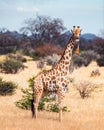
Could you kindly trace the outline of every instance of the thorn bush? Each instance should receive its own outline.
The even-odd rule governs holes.
[[[93,69],[90,75],[90,77],[100,76],[101,75],[99,69],[95,69],[94,71]]]
[[[12,95],[15,91],[17,87],[18,86],[14,83],[9,81],[4,81],[1,77],[0,80],[0,95],[4,95],[2,96],[8,95]]]
[[[23,63],[16,60],[10,59],[6,59],[6,60],[0,63],[0,66],[1,72],[8,73],[12,73],[13,74],[17,73],[20,69],[24,69],[24,67]]]
[[[95,89],[95,85],[88,81],[81,81],[80,83],[75,85],[77,89],[78,90],[81,97],[83,100],[85,97],[89,97],[91,92]]]
[[[73,65],[76,67],[87,66],[92,62],[90,61],[96,61],[98,59],[99,55],[93,51],[89,50],[90,51],[86,51],[82,52],[78,55],[74,54],[72,58]]]
[[[26,62],[28,60],[21,55],[19,54],[8,54],[7,57],[7,59],[18,60],[16,61],[22,62]]]
[[[59,60],[60,59],[60,55],[54,54],[53,55],[44,57],[45,58],[41,58],[37,66],[39,68],[43,68],[45,64],[48,65],[54,66]]]

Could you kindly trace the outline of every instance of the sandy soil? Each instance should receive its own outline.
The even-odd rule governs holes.
[[[56,113],[48,112],[42,111],[44,112],[39,112],[38,117],[38,119],[32,119],[31,116],[31,112],[26,110],[22,110],[16,107],[14,103],[16,101],[21,98],[21,93],[20,89],[28,86],[28,82],[27,82],[29,78],[35,75],[40,71],[36,66],[36,62],[32,61],[28,61],[28,62],[24,64],[28,67],[23,71],[22,71],[17,74],[4,74],[0,73],[0,77],[3,77],[3,79],[8,81],[12,81],[18,84],[18,88],[15,94],[11,96],[0,96],[0,130],[104,130],[104,67],[99,68],[94,62],[90,65],[88,67],[84,67],[74,70],[74,71],[71,75],[71,76],[75,81],[77,83],[80,81],[85,80],[90,81],[98,85],[98,87],[91,95],[91,97],[82,100],[77,90],[70,84],[68,93],[66,94],[65,101],[65,105],[67,105],[70,112],[64,112],[63,115],[63,121],[60,123],[58,120],[58,114]],[[100,76],[96,77],[90,77],[91,71],[95,69],[98,68],[101,74]]]

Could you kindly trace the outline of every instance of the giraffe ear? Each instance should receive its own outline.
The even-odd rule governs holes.
[[[81,34],[82,30],[82,28],[80,31]]]
[[[76,26],[73,26],[73,28],[76,28]]]

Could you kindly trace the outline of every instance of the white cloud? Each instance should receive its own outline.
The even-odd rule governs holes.
[[[35,6],[30,5],[28,6],[18,6],[17,9],[18,12],[39,12],[40,11],[39,8],[38,8]]]
[[[11,1],[9,1],[3,0],[5,1],[0,1],[0,10],[5,11],[11,11],[24,12],[22,13],[27,12],[38,12],[41,10],[35,5],[34,4],[34,3],[30,1],[31,2],[25,2],[21,1],[17,2],[12,0]],[[12,1],[13,3],[10,2]]]

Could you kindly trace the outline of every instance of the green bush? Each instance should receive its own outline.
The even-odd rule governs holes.
[[[9,82],[5,81],[3,81],[1,77],[0,79],[0,95],[12,95],[15,91],[15,90],[17,87],[17,85],[12,82],[7,81]]]
[[[21,89],[21,90],[23,94],[22,99],[20,99],[20,100],[16,102],[16,106],[20,108],[28,110],[29,109],[31,109],[31,100],[33,97],[33,91],[32,90],[34,77],[32,78],[30,78],[28,82],[29,82],[29,87],[25,89]]]
[[[9,73],[13,73],[13,74],[17,73],[20,69],[24,69],[24,67],[23,63],[16,60],[10,59],[6,59],[6,60],[0,63],[0,67],[2,72]]]
[[[16,106],[23,109],[30,110],[31,108],[31,101],[33,98],[33,88],[32,90],[33,86],[33,82],[34,78],[35,77],[29,79],[29,87],[25,89],[23,89],[21,90],[23,94],[22,99],[16,102]],[[53,101],[55,101],[48,96],[47,97],[47,93],[46,95],[42,97],[40,101],[38,106],[38,110],[44,110],[49,111],[58,112],[58,104],[55,103],[54,105]],[[63,109],[63,111],[67,111],[67,107],[65,106]]]
[[[47,105],[47,111],[59,112],[58,111],[58,104],[57,103],[53,104],[51,103]]]
[[[21,89],[21,90],[23,94],[22,99],[16,102],[16,106],[23,109],[30,110],[31,108],[31,102],[32,104],[31,100],[33,99],[33,88],[32,90],[33,86],[33,83],[34,77],[32,78],[30,78],[28,82],[29,82],[29,87],[25,89]],[[43,97],[39,103],[38,109],[40,110],[44,110],[45,108],[45,104],[43,99]]]
[[[25,89],[21,89],[21,90],[23,94],[22,99],[16,102],[16,106],[20,107],[18,108],[26,109],[27,110],[31,108],[31,102],[32,96],[31,89],[29,88]]]
[[[58,112],[59,111],[58,107],[58,103],[52,103],[52,102],[48,104],[46,109],[47,111]],[[67,106],[64,106],[62,110],[62,111],[66,112],[64,111],[69,111],[67,108]]]

